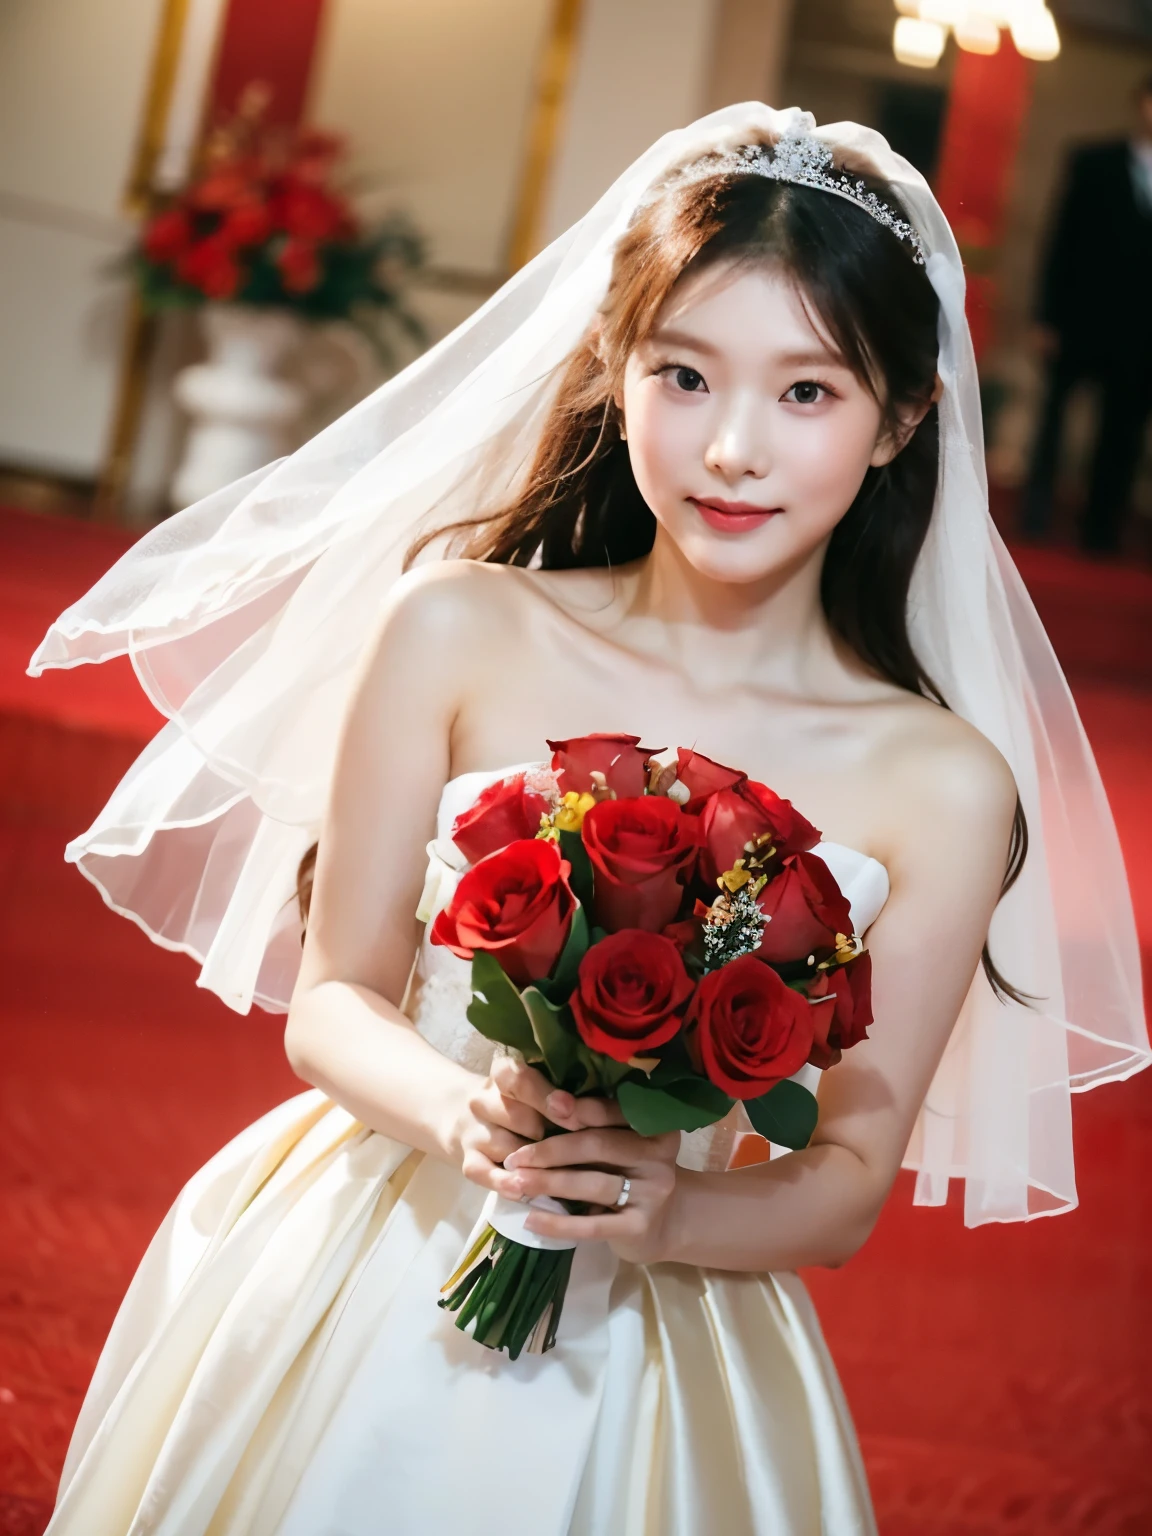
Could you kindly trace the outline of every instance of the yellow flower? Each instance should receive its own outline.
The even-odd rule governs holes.
[[[738,859],[733,867],[720,875],[717,883],[724,890],[734,893],[741,889],[751,878],[750,872],[745,868],[744,859]]]
[[[553,817],[553,824],[558,831],[577,832],[581,830],[584,816],[597,803],[595,797],[588,793],[579,794],[570,790],[563,797],[562,804]]]

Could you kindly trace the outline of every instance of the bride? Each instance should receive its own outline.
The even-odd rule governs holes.
[[[158,528],[52,628],[33,669],[127,652],[170,721],[70,854],[115,908],[203,962],[202,981],[236,1007],[286,1007],[288,1059],[312,1088],[247,1129],[190,1181],[146,1255],[112,1330],[74,1434],[51,1531],[57,1536],[434,1533],[573,1536],[847,1536],[876,1530],[851,1420],[797,1266],[843,1264],[865,1243],[901,1164],[918,1169],[916,1200],[939,1204],[961,1176],[968,1223],[1052,1214],[1075,1204],[1068,1093],[1147,1064],[1134,931],[1113,824],[1062,676],[987,513],[975,376],[956,244],[924,181],[871,131],[746,103],[659,140],[572,229],[449,339],[294,456]],[[545,741],[600,731],[695,748],[768,783],[813,822],[873,958],[875,1026],[819,1083],[819,1124],[807,1149],[728,1171],[739,1118],[690,1136],[639,1137],[611,1101],[556,1092],[533,1069],[490,1048],[467,1024],[468,966],[419,936],[445,898],[437,875],[454,820],[486,785],[547,756]],[[578,1245],[556,1349],[514,1361],[476,1345],[435,1302],[491,1190],[518,1202],[546,1195],[589,1203],[584,1216],[531,1208],[528,1231]]]

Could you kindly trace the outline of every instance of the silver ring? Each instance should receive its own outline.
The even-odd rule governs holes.
[[[620,1209],[627,1205],[630,1196],[631,1182],[629,1178],[624,1177],[620,1194],[615,1203],[615,1208]]]

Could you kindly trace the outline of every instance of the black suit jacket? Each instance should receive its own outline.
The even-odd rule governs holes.
[[[1044,254],[1036,318],[1058,331],[1065,349],[1104,361],[1126,360],[1152,368],[1152,208],[1138,196],[1128,141],[1092,144],[1073,151],[1068,161],[1063,189]]]

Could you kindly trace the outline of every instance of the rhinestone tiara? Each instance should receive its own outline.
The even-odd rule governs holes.
[[[834,169],[832,150],[812,134],[793,130],[780,138],[770,153],[766,145],[743,145],[731,150],[711,153],[684,167],[678,179],[693,180],[732,174],[754,174],[827,192],[852,202],[912,247],[916,264],[925,265],[927,252],[923,239],[909,222],[898,215],[859,179]]]

